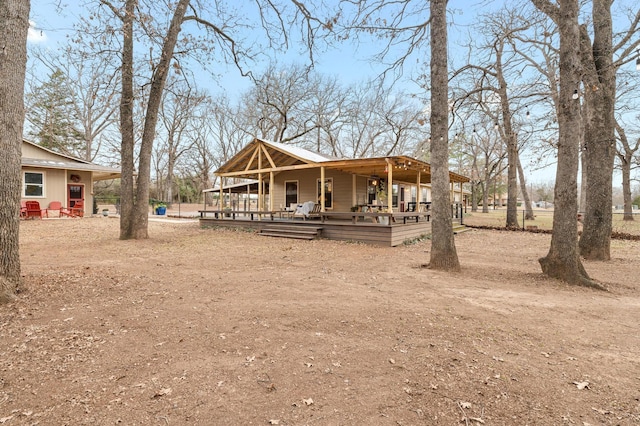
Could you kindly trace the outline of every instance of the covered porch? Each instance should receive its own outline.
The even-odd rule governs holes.
[[[321,236],[325,238],[397,245],[405,241],[430,234],[430,184],[431,176],[429,163],[405,156],[395,156],[355,159],[338,159],[311,152],[294,146],[255,139],[216,172],[221,184],[204,192],[213,193],[217,203],[203,208],[200,221],[203,226],[242,226],[261,230],[295,222],[301,226],[321,226]],[[469,178],[450,172],[452,210],[457,215],[464,199],[462,184]],[[302,204],[315,206],[310,216],[296,214]],[[230,182],[242,178],[242,182]]]

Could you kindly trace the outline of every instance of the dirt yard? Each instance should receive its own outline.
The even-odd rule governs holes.
[[[458,275],[420,268],[429,259],[430,241],[393,248],[320,240],[310,242],[260,237],[250,232],[199,228],[197,222],[151,222],[148,241],[118,241],[118,219],[110,218],[22,221],[20,235],[24,290],[14,304],[0,307],[0,425],[426,425],[640,425],[640,241],[613,241],[611,262],[584,262],[589,275],[608,286],[610,293],[571,287],[542,276],[536,259],[547,253],[551,236],[543,234],[476,230],[457,235],[456,243],[463,270]]]

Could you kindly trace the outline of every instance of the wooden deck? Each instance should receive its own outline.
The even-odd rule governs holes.
[[[217,211],[201,211],[200,226],[205,227],[222,227],[254,229],[259,232],[272,232],[279,227],[284,229],[294,224],[298,228],[307,227],[311,230],[319,229],[318,237],[333,240],[351,241],[386,246],[397,246],[402,244],[406,241],[422,237],[431,233],[431,225],[428,214],[394,213],[346,213],[329,212],[323,213],[320,218],[303,220],[299,218],[291,218],[279,212],[239,212],[221,213]]]

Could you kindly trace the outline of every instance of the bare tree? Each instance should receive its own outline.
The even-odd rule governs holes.
[[[430,5],[430,35],[431,57],[430,65],[431,77],[431,115],[430,119],[431,137],[431,167],[433,199],[432,198],[433,214],[432,233],[433,237],[430,255],[430,268],[451,271],[460,271],[460,266],[455,245],[450,212],[449,185],[448,137],[449,119],[448,85],[447,8],[447,0],[431,0]]]
[[[257,104],[257,110],[261,116],[257,118],[263,137],[274,141],[286,143],[303,137],[318,127],[308,109],[311,101],[316,95],[319,88],[319,81],[317,75],[307,68],[297,65],[288,67],[278,68],[272,65],[268,68],[266,72],[256,80],[254,88],[249,94],[248,99]]]
[[[580,33],[578,23],[578,15],[579,11],[578,0],[559,0],[559,10],[545,0],[532,0],[535,6],[548,13],[556,13],[560,35],[560,70],[559,81],[560,85],[559,98],[560,111],[558,115],[559,130],[558,153],[554,203],[553,231],[550,249],[547,255],[539,260],[544,273],[551,277],[560,279],[571,284],[602,288],[599,284],[590,279],[580,260],[577,247],[578,235],[576,223],[577,197],[578,147],[574,138],[580,131],[581,123],[580,104],[574,95],[576,86],[579,82],[582,69],[579,52]],[[554,7],[554,11],[547,10],[550,7]]]
[[[159,186],[159,193],[162,194],[162,198],[170,202],[174,201],[173,187],[174,173],[177,163],[183,154],[192,147],[193,133],[197,121],[193,119],[199,109],[205,104],[206,96],[180,80],[170,82],[170,86],[165,90],[160,110],[161,130],[158,137],[159,141],[154,148],[154,155],[156,163],[156,176]]]
[[[0,4],[0,43],[2,47],[3,57],[0,63],[0,149],[3,154],[0,160],[0,303],[5,303],[13,299],[20,286],[19,228],[19,220],[21,181],[20,176],[22,135],[24,120],[24,86],[26,70],[27,54],[26,48],[30,2],[23,0],[3,0]]]
[[[379,121],[380,116],[377,112],[379,105],[383,103],[385,91],[370,81],[367,81],[350,88],[345,110],[342,112],[349,124],[344,127],[345,140],[337,151],[341,156],[355,158],[367,156],[382,155],[376,148],[380,143],[384,130]]]
[[[117,119],[117,99],[119,83],[119,73],[112,69],[110,58],[100,55],[91,55],[87,53],[86,44],[87,40],[79,38],[60,51],[33,49],[31,56],[37,61],[53,72],[59,73],[63,78],[64,89],[68,92],[65,119],[69,121],[73,118],[69,132],[73,134],[75,143],[63,151],[88,161],[95,161],[100,155],[103,140],[107,138],[107,130],[115,124]],[[37,99],[42,96],[37,86],[42,83],[37,75],[31,75],[32,85],[26,99]],[[41,113],[31,106],[31,116],[37,119]]]
[[[640,147],[640,137],[636,139],[634,143],[630,143],[625,130],[620,124],[616,122],[616,127],[618,143],[617,155],[618,157],[622,174],[622,185],[624,205],[624,211],[623,220],[628,221],[633,221],[634,219],[632,208],[631,183],[631,171],[635,168],[640,167],[640,161],[638,161],[637,154]],[[637,161],[634,166],[634,159]]]
[[[294,40],[306,48],[312,62],[318,34],[327,28],[326,23],[314,17],[314,11],[298,0],[290,3],[259,2],[227,9],[222,1],[214,3],[186,0],[159,2],[143,0],[125,0],[123,6],[111,0],[95,0],[100,6],[93,15],[100,23],[91,27],[89,34],[96,35],[106,53],[117,52],[121,58],[122,92],[120,108],[120,128],[122,135],[122,202],[120,228],[120,239],[139,239],[148,238],[148,203],[150,183],[151,156],[158,119],[158,113],[167,77],[171,70],[180,73],[186,72],[184,66],[190,61],[198,61],[202,64],[213,58],[234,64],[243,76],[252,75],[250,67],[266,50],[284,49],[290,44],[289,35],[299,23],[302,29]],[[135,84],[148,94],[138,157],[137,178],[134,185],[134,155],[136,151],[133,120],[133,106],[136,99]],[[150,69],[150,77],[145,80],[142,75],[134,76],[134,62],[140,56],[134,56],[134,40],[141,41],[141,46],[135,52],[150,51],[145,60]],[[262,32],[262,39],[246,37],[241,32],[252,31],[242,22],[245,17],[257,17],[253,27]],[[122,33],[122,40],[113,40]],[[195,31],[182,30],[187,26]]]

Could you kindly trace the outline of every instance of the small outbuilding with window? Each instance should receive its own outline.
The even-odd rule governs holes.
[[[120,169],[99,165],[67,155],[60,154],[31,142],[23,140],[22,147],[21,167],[22,187],[21,199],[23,202],[30,201],[38,201],[42,209],[46,209],[51,201],[58,201],[69,210],[81,206],[85,214],[90,214],[93,203],[93,183],[102,180],[119,178],[121,174]]]

